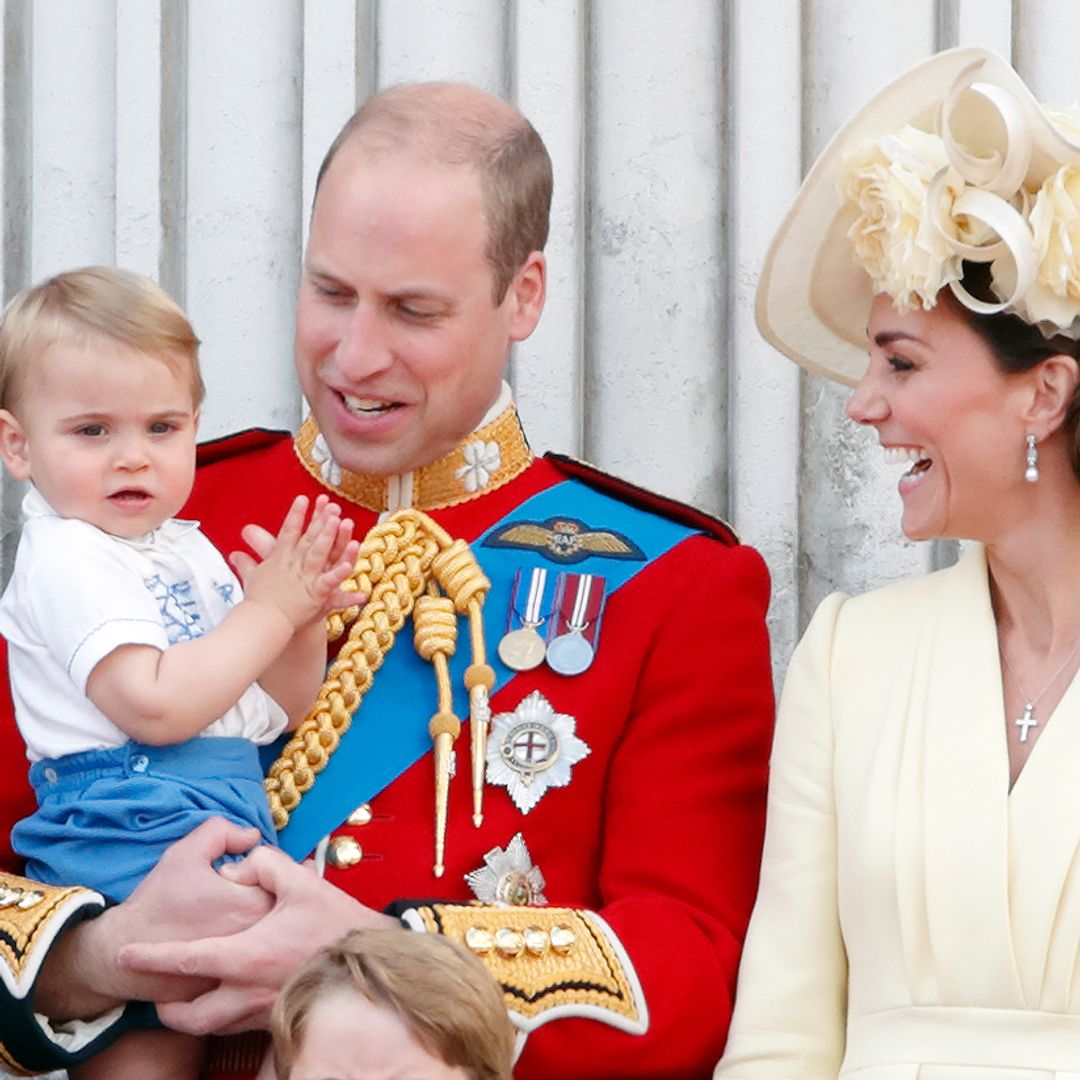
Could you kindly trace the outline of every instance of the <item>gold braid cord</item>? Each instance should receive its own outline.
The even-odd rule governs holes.
[[[461,724],[453,713],[448,661],[456,646],[457,616],[468,616],[473,655],[465,676],[473,714],[480,722],[474,726],[473,758],[484,749],[476,746],[477,726],[486,730],[487,695],[494,682],[494,671],[486,662],[480,611],[490,585],[465,541],[455,539],[425,513],[410,509],[396,512],[374,527],[362,542],[355,571],[346,586],[370,597],[363,608],[351,608],[328,619],[330,640],[340,637],[349,621],[354,620],[334,662],[330,666],[316,702],[270,769],[265,782],[275,826],[280,830],[329,760],[406,620],[413,614],[416,650],[434,665],[438,689],[438,706],[429,726],[435,749],[436,775],[436,877],[442,872],[450,754]]]

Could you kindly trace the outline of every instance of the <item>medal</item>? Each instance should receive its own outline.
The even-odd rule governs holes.
[[[595,644],[599,631],[599,625],[604,603],[605,579],[597,575],[561,573],[556,594],[556,616],[552,629],[554,635],[547,646],[547,663],[556,673],[566,676],[579,675],[590,667],[595,656]]]
[[[527,625],[507,633],[500,641],[497,648],[499,657],[507,667],[519,672],[533,669],[543,663],[546,652],[546,647],[543,639],[533,625]]]
[[[592,664],[595,654],[593,647],[584,636],[581,630],[574,630],[553,640],[548,649],[546,658],[549,666],[557,673],[566,676],[573,676],[583,673]]]
[[[505,786],[520,811],[526,815],[539,801],[550,787],[565,786],[570,782],[572,766],[588,756],[591,751],[587,744],[576,735],[576,721],[573,716],[557,712],[538,690],[522,700],[513,712],[496,715],[493,720],[487,755],[487,779],[489,783]]]
[[[533,669],[543,663],[546,652],[546,644],[538,629],[546,622],[547,614],[544,609],[544,599],[548,573],[545,568],[539,567],[531,570],[528,580],[528,592],[523,605],[518,602],[523,583],[521,569],[515,576],[507,630],[497,646],[498,655],[505,665],[515,671],[525,671]],[[511,629],[516,616],[522,625]]]
[[[484,866],[465,875],[465,879],[478,900],[487,904],[532,905],[545,905],[547,901],[543,892],[545,881],[542,873],[532,862],[527,846],[521,833],[517,833],[505,848],[494,847],[484,857]]]

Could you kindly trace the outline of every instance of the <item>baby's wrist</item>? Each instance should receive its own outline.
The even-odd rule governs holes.
[[[282,606],[272,601],[250,595],[244,598],[243,604],[248,605],[253,612],[257,612],[260,621],[268,618],[281,623],[282,627],[291,636],[299,627],[303,625],[303,621],[296,618]]]

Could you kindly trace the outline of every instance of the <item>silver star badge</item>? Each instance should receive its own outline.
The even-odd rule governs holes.
[[[528,814],[551,786],[567,786],[571,778],[571,767],[592,752],[587,744],[575,735],[576,721],[573,716],[557,712],[538,690],[525,697],[514,711],[494,716],[487,748],[487,782],[505,786],[521,813]]]
[[[518,832],[505,848],[495,847],[484,856],[485,866],[466,874],[464,878],[479,901],[490,904],[523,905],[543,905],[547,902],[543,892],[545,880],[540,870],[534,866],[522,834]]]

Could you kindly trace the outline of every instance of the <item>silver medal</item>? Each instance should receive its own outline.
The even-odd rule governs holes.
[[[595,655],[594,649],[581,631],[576,629],[554,639],[547,647],[547,663],[556,672],[565,676],[576,676],[588,669],[592,663]]]

